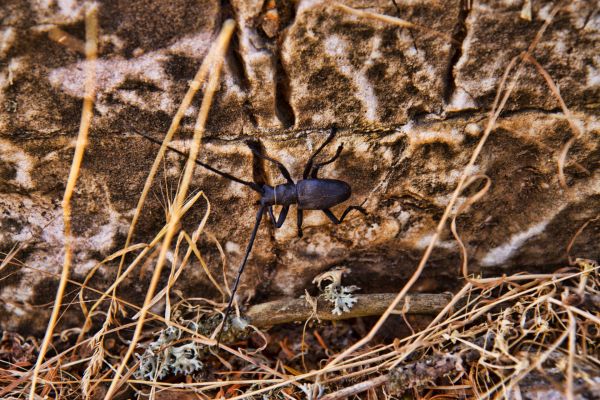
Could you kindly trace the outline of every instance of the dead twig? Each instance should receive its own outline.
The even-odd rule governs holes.
[[[304,299],[290,299],[274,301],[256,305],[249,308],[245,315],[251,324],[260,328],[298,321],[303,321],[315,317],[320,320],[342,320],[351,318],[380,315],[385,311],[390,303],[395,298],[395,293],[383,293],[379,294],[372,294],[354,295],[357,301],[350,310],[341,314],[334,314],[331,309],[331,304],[320,297],[317,301],[317,310],[315,315],[313,306]],[[411,294],[395,308],[398,313],[402,312],[404,306],[406,314],[419,314],[436,315],[453,299],[451,294],[444,293],[440,294]]]
[[[321,400],[332,400],[345,399],[351,396],[353,396],[371,389],[381,386],[389,381],[389,375],[381,375],[368,380],[345,388],[335,392],[327,395],[321,398]]]

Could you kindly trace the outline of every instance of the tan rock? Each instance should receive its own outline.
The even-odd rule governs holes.
[[[344,3],[361,10],[401,18],[424,29],[406,29],[378,20],[353,15],[327,1],[301,1],[295,6],[285,3],[232,1],[228,10],[216,2],[104,2],[100,7],[100,51],[97,67],[97,95],[92,130],[74,200],[75,253],[72,278],[80,282],[97,263],[121,248],[136,204],[158,146],[136,135],[136,131],[162,138],[191,80],[225,17],[231,14],[240,27],[228,57],[201,151],[201,160],[249,181],[253,177],[252,158],[244,139],[260,139],[268,154],[282,161],[298,180],[309,155],[321,144],[334,122],[341,129],[323,156],[323,160],[344,142],[344,150],[338,161],[323,168],[321,176],[344,180],[352,185],[353,197],[333,210],[338,217],[347,205],[363,203],[370,215],[353,214],[336,227],[319,211],[306,212],[304,238],[297,239],[294,209],[281,229],[276,230],[264,219],[240,291],[264,299],[301,295],[317,274],[340,264],[352,269],[347,281],[369,292],[396,292],[414,270],[487,123],[487,115],[501,77],[510,59],[526,49],[551,9],[533,1],[532,20],[523,19],[521,5],[502,2],[474,2],[471,11],[439,1],[417,2],[352,1]],[[533,54],[555,81],[583,134],[568,151],[565,173],[569,189],[559,187],[557,158],[573,134],[557,101],[533,67],[527,67],[471,174],[487,174],[492,183],[488,194],[457,220],[458,229],[467,247],[472,271],[490,274],[557,267],[566,263],[566,248],[577,229],[600,212],[598,55],[599,25],[591,0],[573,3],[558,13]],[[7,252],[18,243],[29,243],[17,258],[27,266],[9,265],[0,272],[0,327],[27,332],[43,330],[49,306],[37,307],[52,302],[63,259],[62,214],[60,206],[80,119],[85,60],[81,54],[50,39],[47,32],[54,26],[83,41],[81,2],[72,2],[72,8],[46,8],[43,2],[15,0],[0,8],[0,251]],[[212,209],[206,228],[223,246],[230,283],[241,260],[255,218],[257,195],[247,188],[197,168],[192,189],[205,191]],[[165,167],[154,186],[137,229],[136,242],[149,242],[164,224],[166,198],[172,198],[183,167],[181,157],[169,153]],[[454,288],[460,282],[458,246],[447,229],[437,245],[423,277],[441,291]],[[196,261],[176,284],[186,295],[219,298]],[[600,259],[599,222],[592,222],[575,241],[572,255]],[[136,271],[118,294],[140,305],[147,286],[150,264],[144,273]],[[220,283],[222,258],[211,235],[202,235],[198,243],[207,264]],[[188,111],[173,146],[186,149],[198,109],[197,100]],[[117,263],[113,261],[101,267],[89,285],[103,289],[114,277]],[[190,232],[197,227],[207,208],[201,199],[185,218],[182,226]],[[73,307],[61,322],[79,325],[82,314]],[[271,184],[284,182],[277,170],[267,170]],[[460,197],[459,204],[482,187],[475,185]]]

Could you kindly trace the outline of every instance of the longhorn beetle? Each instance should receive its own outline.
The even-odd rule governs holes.
[[[330,208],[347,200],[351,195],[351,188],[349,184],[340,180],[318,178],[318,172],[322,167],[335,161],[339,156],[343,148],[343,143],[339,146],[331,159],[318,163],[313,162],[315,158],[334,137],[336,132],[335,125],[326,140],[321,145],[310,157],[305,166],[302,179],[297,182],[293,181],[289,172],[282,163],[261,153],[260,148],[255,142],[246,142],[255,157],[275,164],[286,180],[284,184],[272,186],[264,183],[248,182],[214,168],[209,165],[196,160],[197,164],[209,170],[226,178],[247,186],[260,194],[259,208],[256,215],[256,219],[244,257],[239,269],[225,313],[223,321],[223,326],[219,334],[218,343],[228,319],[239,283],[250,253],[265,210],[267,210],[270,218],[276,229],[280,228],[286,219],[290,205],[297,204],[297,220],[298,238],[303,236],[302,230],[303,210],[321,210],[335,224],[340,224],[351,210],[357,210],[366,215],[365,209],[360,206],[348,206],[339,219],[334,215]],[[273,205],[282,205],[282,210],[276,219],[273,210]],[[140,132],[135,132],[155,143],[162,144],[161,142]],[[187,154],[169,146],[170,150],[187,157]]]

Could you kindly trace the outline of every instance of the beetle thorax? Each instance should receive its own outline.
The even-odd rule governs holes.
[[[266,206],[271,205],[291,205],[297,203],[297,198],[296,185],[292,183],[285,183],[287,184],[277,185],[273,187],[269,185],[263,185],[263,194],[261,200],[261,204]]]

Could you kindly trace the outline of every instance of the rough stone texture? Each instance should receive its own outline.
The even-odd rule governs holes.
[[[366,292],[397,291],[413,271],[482,132],[504,68],[512,57],[525,50],[554,4],[534,2],[532,22],[521,18],[522,1],[475,2],[469,11],[459,2],[349,1],[343,3],[361,10],[396,16],[445,35],[394,26],[384,22],[353,16],[328,2],[232,1],[227,6],[215,1],[173,1],[108,1],[100,3],[100,45],[96,104],[90,140],[74,199],[75,253],[73,279],[81,280],[96,263],[120,248],[157,147],[135,134],[141,131],[159,138],[164,135],[190,81],[225,18],[234,17],[239,28],[227,61],[202,150],[202,160],[245,179],[252,177],[252,157],[243,140],[258,137],[269,154],[283,161],[298,178],[310,153],[325,139],[328,127],[336,123],[341,131],[325,153],[331,156],[338,144],[346,144],[339,161],[324,168],[321,176],[342,179],[352,184],[353,196],[347,204],[364,203],[370,215],[351,214],[343,224],[335,227],[320,211],[305,214],[305,238],[296,238],[294,211],[279,231],[263,223],[243,280],[242,292],[258,301],[302,294],[314,276],[337,264],[352,268],[347,284],[357,284]],[[561,10],[533,54],[555,80],[584,133],[569,151],[565,171],[570,189],[562,190],[557,181],[557,158],[572,133],[555,99],[533,67],[528,66],[472,173],[486,173],[493,180],[489,193],[466,214],[458,218],[458,227],[469,251],[471,270],[486,273],[546,270],[565,261],[565,248],[579,226],[600,213],[600,124],[598,111],[600,83],[600,18],[595,1],[579,1]],[[58,275],[63,262],[62,212],[60,204],[72,156],[80,118],[85,63],[83,55],[49,39],[48,31],[56,26],[81,40],[84,36],[82,2],[5,0],[0,10],[0,251],[6,252],[19,243],[29,244],[17,257],[25,266],[8,265],[0,273],[0,326],[29,333],[42,330],[55,292],[57,279],[40,271]],[[211,202],[211,215],[206,230],[215,235],[225,250],[229,273],[236,271],[254,222],[256,195],[248,189],[198,169],[193,188],[204,190]],[[171,153],[145,208],[135,241],[149,241],[164,223],[163,202],[173,195],[182,167],[182,158]],[[438,244],[418,289],[431,292],[451,289],[458,284],[460,258],[455,240],[448,233]],[[592,222],[574,244],[572,255],[600,259],[600,221]],[[176,285],[188,295],[211,297],[215,295],[198,265],[194,263]],[[134,274],[120,295],[140,304],[149,272]],[[202,235],[199,244],[210,268],[220,277],[221,258],[212,238]],[[196,100],[186,115],[175,146],[185,148],[200,103]],[[115,263],[107,263],[90,284],[101,289],[114,277]],[[184,228],[194,229],[206,209],[202,200],[185,218]],[[81,314],[72,307],[62,321],[77,324]],[[275,170],[270,170],[271,183],[283,182]]]

